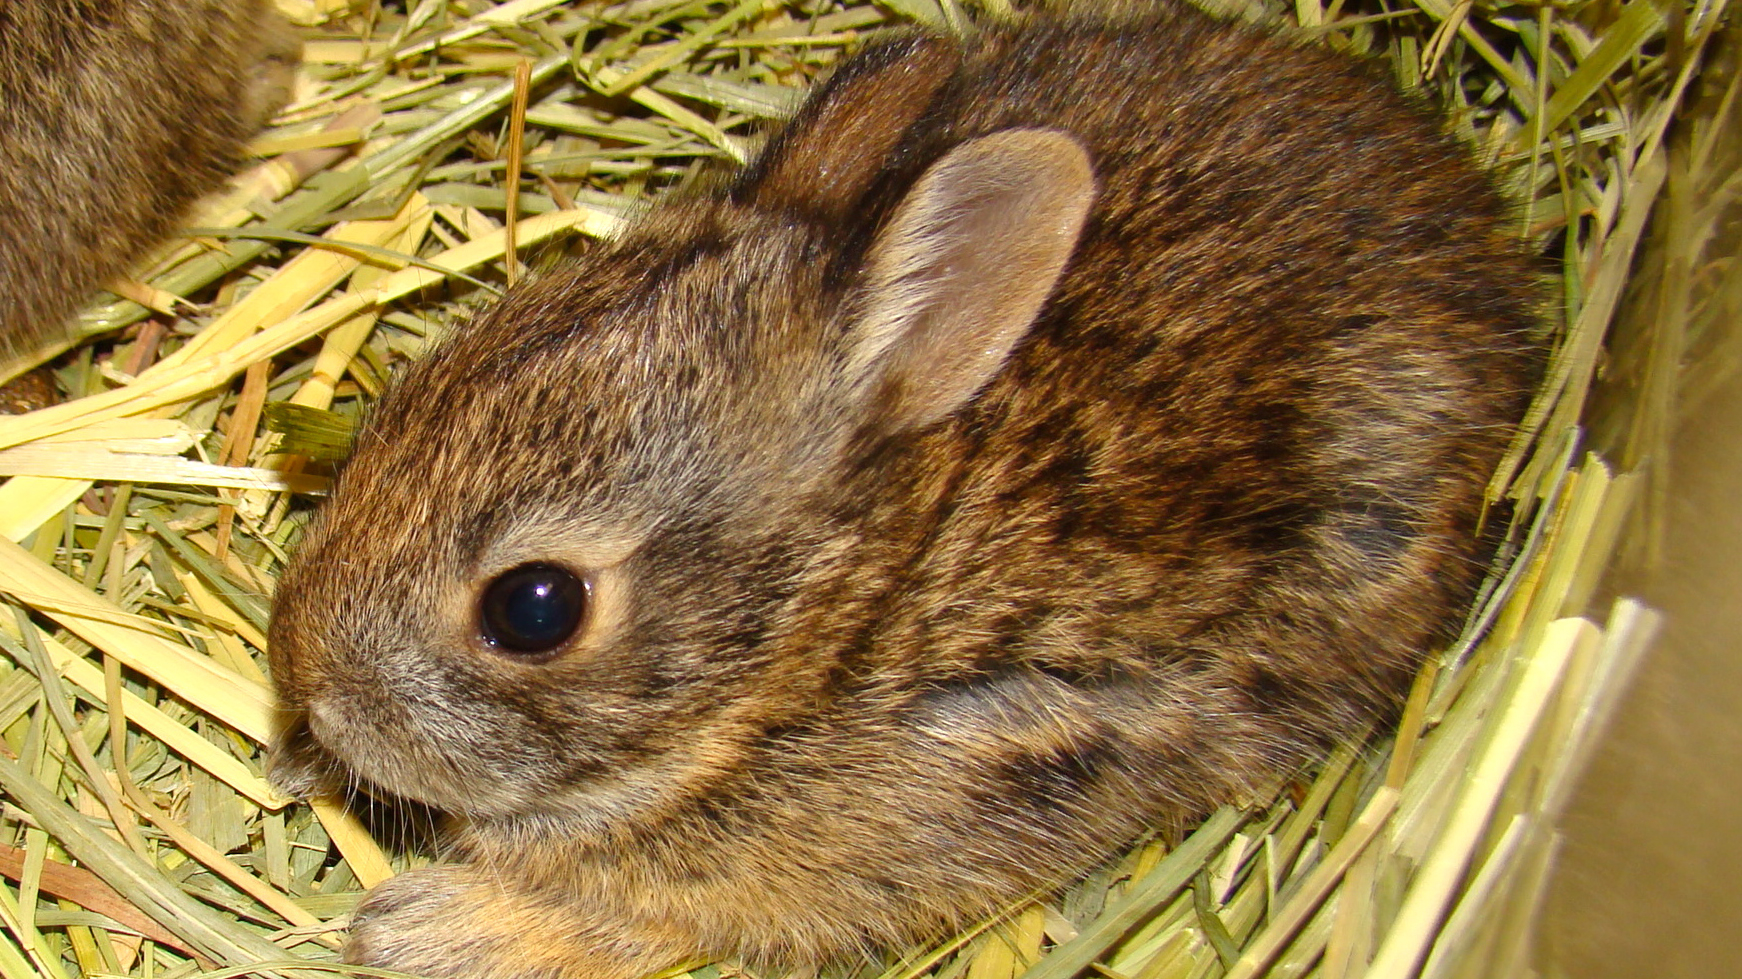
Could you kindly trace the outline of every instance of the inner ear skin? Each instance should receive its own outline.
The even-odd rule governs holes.
[[[1071,135],[1047,129],[1010,129],[963,143],[944,155],[915,183],[873,245],[867,268],[862,310],[855,321],[851,371],[871,375],[886,431],[922,428],[957,410],[989,381],[1033,324],[1067,266],[1095,197],[1095,178],[1087,151]]]

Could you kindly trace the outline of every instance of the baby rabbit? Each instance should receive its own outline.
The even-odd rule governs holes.
[[[190,203],[241,167],[246,143],[286,98],[299,51],[299,40],[266,0],[6,0],[0,3],[0,363],[54,344],[71,316],[90,294],[172,229]]]
[[[269,644],[284,717],[274,777],[298,794],[361,789],[418,800],[450,813],[453,863],[407,873],[377,888],[354,915],[348,959],[436,976],[626,979],[699,955],[736,955],[761,966],[816,963],[928,938],[1080,873],[1162,818],[1207,812],[1393,710],[1423,652],[1448,639],[1478,572],[1481,490],[1525,404],[1537,365],[1533,277],[1502,229],[1505,208],[1461,148],[1367,65],[1167,3],[1131,20],[1040,15],[963,40],[917,33],[873,45],[840,67],[751,166],[712,189],[665,202],[612,245],[525,285],[406,373],[382,400],[278,590]]]

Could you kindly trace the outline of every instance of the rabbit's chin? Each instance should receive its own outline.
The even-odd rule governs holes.
[[[269,756],[268,775],[273,786],[295,798],[333,798],[357,791],[371,796],[399,798],[423,804],[453,814],[485,817],[526,810],[532,793],[484,770],[475,759],[449,759],[414,738],[391,739],[344,720],[335,720],[318,708],[283,716]]]
[[[376,746],[376,737],[333,732],[317,713],[284,718],[268,759],[268,779],[278,790],[294,798],[339,798],[355,793],[382,799],[400,799],[423,804],[476,825],[498,824],[561,825],[571,834],[599,831],[666,802],[654,787],[667,781],[650,772],[641,778],[592,779],[580,784],[556,785],[541,781],[512,781],[479,765],[476,760],[444,757],[413,739],[402,739],[386,750]]]

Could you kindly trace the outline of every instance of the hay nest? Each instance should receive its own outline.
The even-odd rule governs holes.
[[[311,33],[296,99],[256,147],[262,162],[83,319],[83,338],[52,365],[64,403],[0,421],[0,659],[0,927],[0,977],[231,975],[321,966],[364,889],[421,858],[386,851],[342,808],[291,804],[260,777],[271,711],[261,653],[271,586],[357,416],[397,364],[505,284],[514,253],[549,262],[576,236],[610,235],[633,203],[684,181],[701,163],[745,159],[763,122],[787,115],[806,85],[867,36],[901,22],[957,23],[955,0],[630,0],[626,2],[278,0]],[[1343,748],[1272,797],[1225,808],[1197,827],[1166,827],[1090,880],[896,962],[865,965],[856,976],[1015,979],[1319,976],[1510,976],[1524,973],[1559,810],[1590,742],[1653,628],[1655,614],[1634,602],[1595,599],[1619,548],[1649,553],[1656,486],[1640,465],[1662,446],[1679,392],[1712,374],[1715,308],[1696,299],[1729,266],[1702,250],[1740,190],[1715,135],[1737,120],[1738,77],[1713,65],[1728,0],[1573,0],[1559,5],[1459,0],[1204,0],[1226,15],[1302,24],[1328,46],[1388,59],[1401,83],[1432,97],[1521,203],[1517,233],[1561,269],[1550,376],[1491,491],[1517,501],[1515,525],[1459,641],[1427,664],[1396,732]],[[1609,358],[1621,393],[1592,416],[1593,378]],[[690,967],[695,979],[742,971],[731,962]],[[1591,452],[1591,416],[1608,452]]]

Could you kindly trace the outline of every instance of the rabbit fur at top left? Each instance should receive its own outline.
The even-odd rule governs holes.
[[[237,171],[245,160],[245,144],[286,100],[301,45],[293,30],[266,0],[8,0],[0,4],[0,364],[54,344],[72,315],[96,289],[170,232],[191,202]]]

